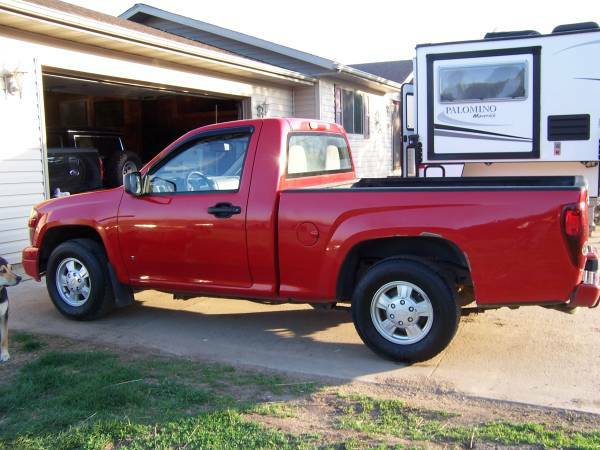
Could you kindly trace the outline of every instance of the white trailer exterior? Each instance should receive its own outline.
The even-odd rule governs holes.
[[[441,165],[446,168],[446,175],[479,176],[583,175],[588,183],[590,195],[594,204],[598,195],[598,169],[600,133],[600,30],[589,24],[558,27],[554,33],[545,36],[534,32],[496,33],[483,40],[418,46],[414,63],[414,96],[416,108],[414,132],[405,127],[405,133],[419,135],[414,163],[423,163],[420,171],[409,167],[413,156],[408,148],[406,153],[407,172],[424,174],[423,167]],[[440,174],[439,170],[428,170],[428,176]],[[406,98],[405,109],[410,109],[411,98]],[[406,148],[411,139],[404,139]]]

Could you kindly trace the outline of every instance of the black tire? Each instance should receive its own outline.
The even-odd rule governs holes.
[[[430,359],[442,351],[450,343],[456,332],[460,318],[460,309],[456,301],[452,290],[444,279],[431,267],[419,261],[399,259],[393,259],[380,262],[369,269],[360,281],[353,294],[352,303],[352,310],[353,320],[357,331],[364,343],[376,353],[392,360],[406,362],[416,362]],[[371,315],[371,305],[378,290],[387,284],[396,281],[401,281],[410,283],[418,287],[426,294],[430,301],[433,313],[431,327],[422,339],[413,343],[399,344],[386,339],[377,329]]]
[[[114,306],[114,298],[107,269],[107,259],[101,246],[93,240],[87,239],[75,239],[63,243],[54,249],[49,258],[46,273],[46,284],[51,299],[58,311],[68,318],[78,320],[91,320],[96,319],[108,313]],[[56,280],[58,267],[66,258],[75,258],[85,266],[89,275],[90,283],[90,294],[86,302],[79,306],[69,305],[62,297],[58,290]]]
[[[105,176],[107,183],[110,187],[115,187],[123,185],[123,170],[126,165],[134,165],[136,169],[131,171],[139,171],[142,167],[141,159],[133,152],[126,151],[124,152],[118,152],[109,159]]]

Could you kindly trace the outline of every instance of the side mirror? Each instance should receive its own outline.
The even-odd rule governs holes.
[[[130,172],[125,175],[123,181],[124,191],[129,194],[133,196],[138,197],[142,195],[142,177],[140,172]]]

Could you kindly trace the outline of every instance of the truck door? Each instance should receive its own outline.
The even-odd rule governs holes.
[[[119,239],[123,257],[132,284],[139,286],[150,284],[159,287],[196,291],[222,286],[243,288],[251,285],[246,238],[246,210],[252,165],[259,133],[252,127],[238,127],[205,132],[189,138],[177,145],[162,159],[149,168],[144,177],[145,193],[138,197],[124,194],[119,211]]]
[[[402,125],[402,156],[401,160],[402,172],[402,177],[414,177],[418,175],[417,166],[417,136],[415,130],[415,119],[416,115],[415,106],[414,88],[413,84],[403,84],[401,89],[402,103],[402,115],[401,119]]]

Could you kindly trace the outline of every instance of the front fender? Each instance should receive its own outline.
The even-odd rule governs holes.
[[[34,234],[33,245],[42,250],[49,239],[61,232],[67,233],[67,239],[74,238],[87,237],[85,232],[82,236],[82,230],[88,229],[93,231],[99,237],[103,244],[109,260],[113,266],[120,282],[127,282],[128,278],[120,251],[118,231],[118,209],[123,193],[122,187],[116,189],[79,194],[48,201],[34,207],[42,216]],[[63,235],[61,241],[65,240]]]

